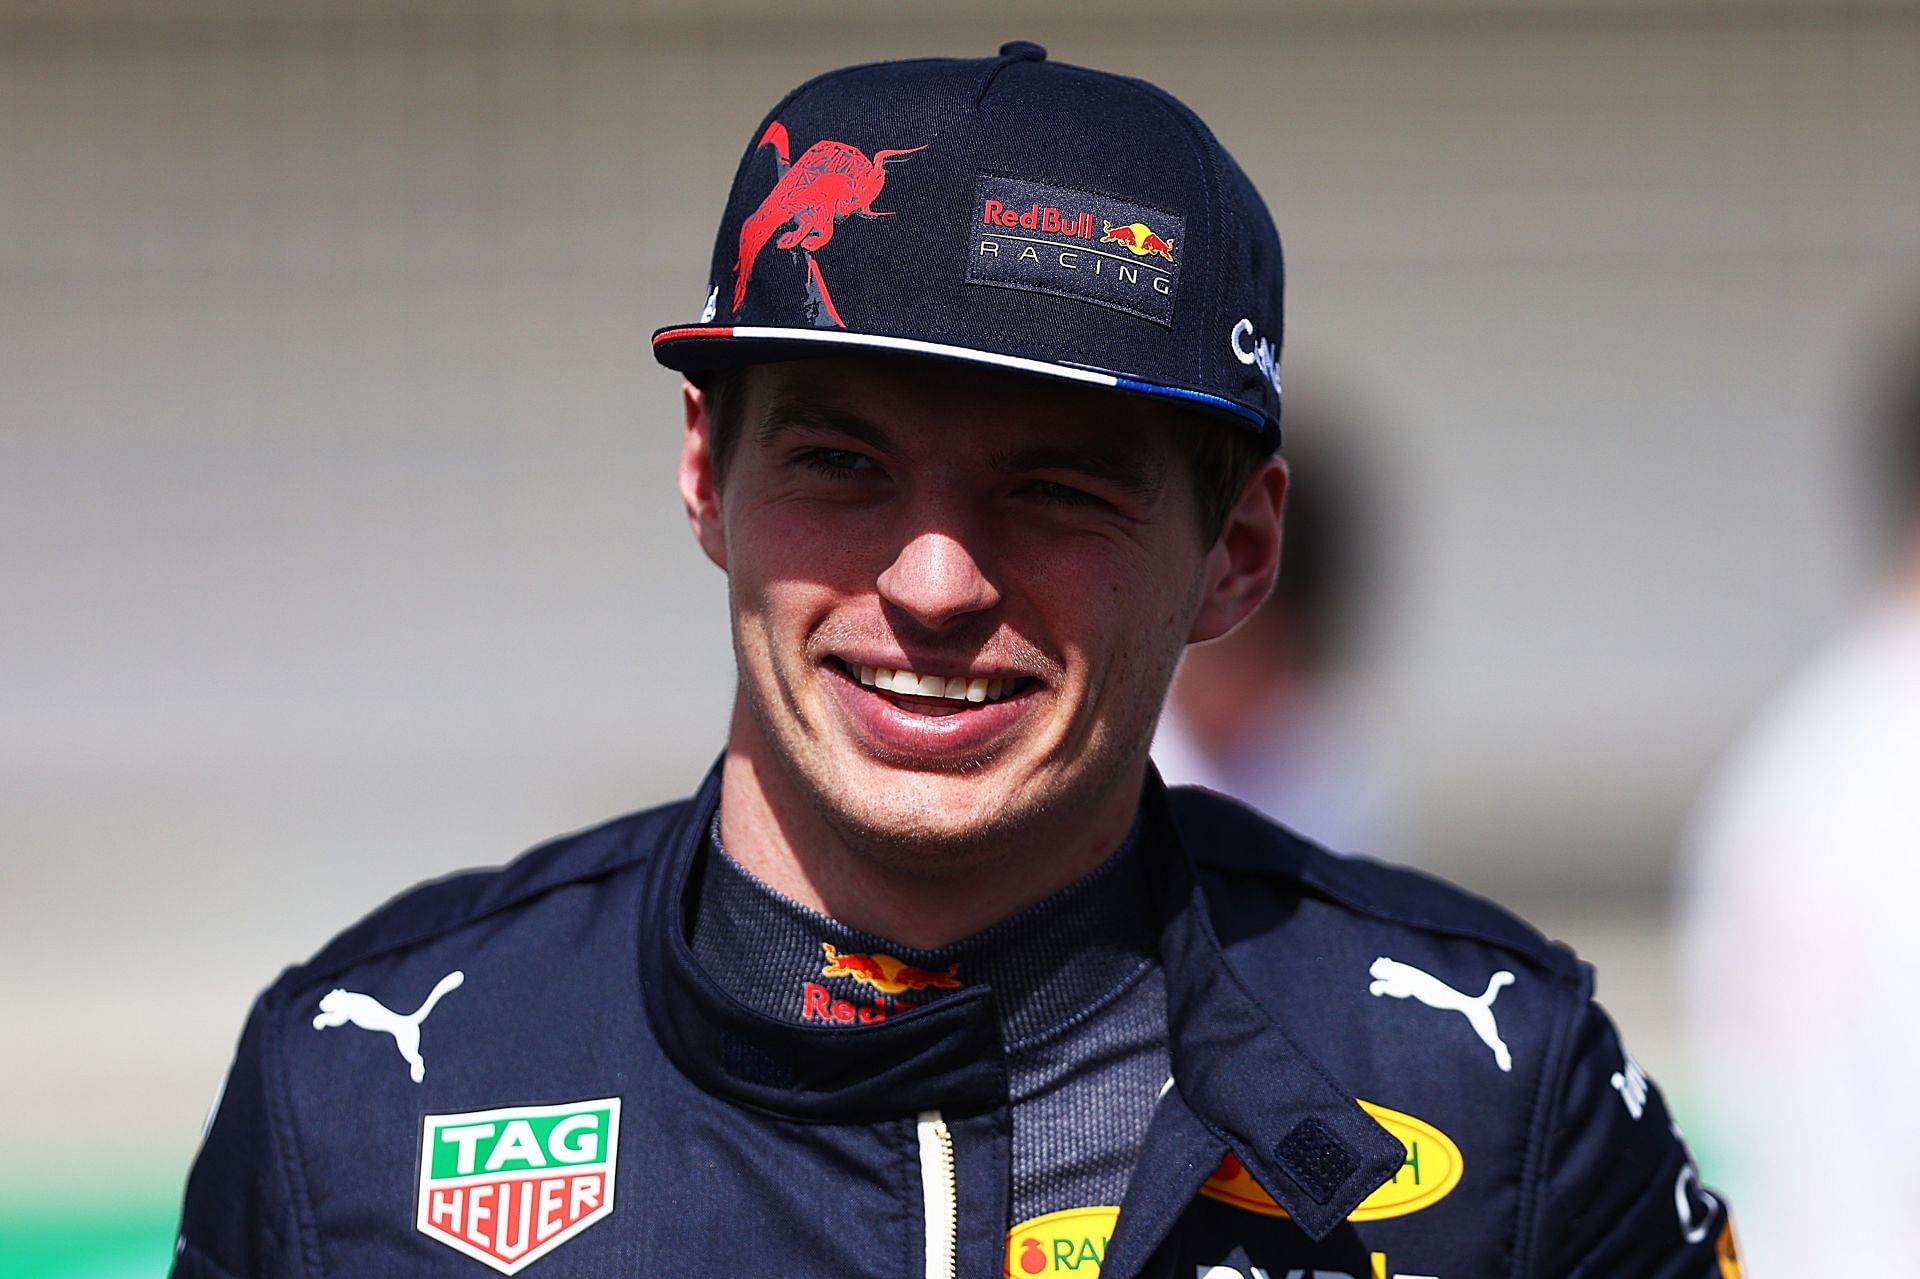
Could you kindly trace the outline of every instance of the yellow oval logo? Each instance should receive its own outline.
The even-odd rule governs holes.
[[[1118,1206],[1090,1206],[1053,1212],[1028,1220],[1009,1231],[1005,1279],[1033,1279],[1037,1276],[1075,1276],[1079,1279],[1096,1279],[1119,1212]]]
[[[1445,1197],[1458,1183],[1463,1173],[1463,1157],[1457,1145],[1436,1127],[1416,1117],[1362,1100],[1358,1104],[1406,1147],[1406,1160],[1393,1179],[1373,1191],[1349,1216],[1348,1220],[1362,1222],[1396,1217],[1419,1211]],[[1288,1215],[1255,1181],[1230,1151],[1216,1172],[1201,1188],[1200,1194],[1243,1209],[1271,1216]]]

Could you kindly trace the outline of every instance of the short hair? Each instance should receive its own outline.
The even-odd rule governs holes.
[[[1203,546],[1211,546],[1220,537],[1233,510],[1254,475],[1269,454],[1257,432],[1229,424],[1193,410],[1174,409],[1183,421],[1177,434],[1189,471]],[[741,370],[731,369],[705,373],[698,383],[704,394],[710,428],[709,444],[716,485],[722,485],[741,433],[744,418]]]

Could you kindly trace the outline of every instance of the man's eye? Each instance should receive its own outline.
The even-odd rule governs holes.
[[[1055,481],[1035,481],[1028,490],[1041,500],[1052,504],[1082,506],[1094,506],[1107,504],[1102,499],[1081,489]]]
[[[806,450],[801,459],[808,468],[820,474],[837,478],[873,469],[872,460],[852,450],[823,448]]]

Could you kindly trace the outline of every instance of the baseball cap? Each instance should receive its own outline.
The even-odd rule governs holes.
[[[896,355],[976,364],[1180,402],[1257,432],[1270,450],[1279,443],[1283,267],[1279,237],[1258,191],[1200,118],[1171,95],[1141,80],[1051,61],[1039,45],[1013,41],[987,59],[925,59],[866,64],[823,74],[794,90],[763,120],[737,170],[716,240],[701,318],[654,333],[656,359],[696,380],[709,371],[818,354]]]

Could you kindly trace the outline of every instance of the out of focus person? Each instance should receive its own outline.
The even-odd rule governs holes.
[[[1230,796],[1331,847],[1375,853],[1403,850],[1399,798],[1380,717],[1354,675],[1353,655],[1366,649],[1359,636],[1372,555],[1362,531],[1375,523],[1364,517],[1364,492],[1350,455],[1325,443],[1346,435],[1332,418],[1292,411],[1293,475],[1285,516],[1285,548],[1277,583],[1261,610],[1223,639],[1188,648],[1154,739],[1151,756],[1169,784],[1196,784]]]
[[[1916,327],[1881,403],[1882,448],[1872,460],[1890,499],[1893,552],[1872,599],[1768,707],[1737,747],[1699,810],[1684,863],[1681,899],[1696,1077],[1715,1081],[1700,1105],[1724,1164],[1719,1177],[1743,1206],[1742,1249],[1759,1275],[1866,1275],[1902,1269],[1920,1250],[1920,1216],[1912,1211],[1908,1171],[1920,1134],[1912,1093],[1920,1047],[1920,998],[1916,998],[1913,917],[1920,890],[1920,327]]]

